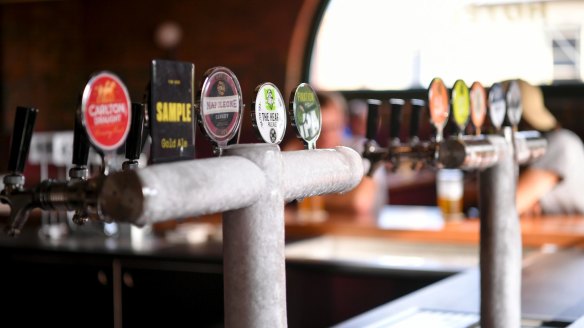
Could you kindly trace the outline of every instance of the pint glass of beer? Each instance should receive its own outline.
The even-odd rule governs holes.
[[[463,174],[461,170],[455,169],[442,169],[438,171],[436,180],[437,190],[437,202],[443,216],[446,221],[458,221],[463,219]]]
[[[322,222],[326,219],[328,215],[324,208],[324,201],[321,196],[311,196],[303,199],[299,201],[298,206],[298,217],[301,222],[309,222],[313,223],[318,222]]]

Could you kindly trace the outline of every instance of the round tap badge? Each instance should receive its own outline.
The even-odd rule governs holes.
[[[215,67],[207,71],[203,78],[203,82],[200,94],[199,109],[199,121],[207,135],[210,139],[220,147],[226,146],[228,142],[236,135],[240,125],[243,104],[240,85],[234,73],[225,67]]]
[[[489,116],[492,124],[496,130],[500,130],[504,120],[506,111],[506,107],[505,94],[502,85],[499,83],[494,83],[490,89],[488,97],[489,109]]]
[[[469,90],[463,80],[457,80],[453,86],[452,95],[452,108],[453,116],[454,120],[458,127],[460,132],[463,132],[466,127],[468,120],[470,116],[470,101]]]
[[[86,85],[83,92],[80,115],[81,115],[81,121],[87,133],[89,140],[99,152],[113,151],[123,144],[129,131],[131,121],[130,98],[126,87],[117,76],[109,72],[100,72],[93,76]]]
[[[471,119],[474,126],[479,132],[483,124],[486,114],[486,92],[484,88],[480,82],[474,82],[471,87],[470,92],[471,115]]]
[[[304,140],[307,149],[316,149],[316,142],[320,134],[321,130],[322,121],[320,105],[316,94],[309,84],[305,83],[301,83],[292,93],[290,97],[289,113],[292,124],[297,130],[298,137]]]
[[[429,108],[431,121],[434,126],[440,131],[443,129],[447,122],[449,115],[449,101],[448,92],[441,78],[434,78],[430,84],[428,97],[429,101]]]
[[[263,83],[256,88],[255,100],[252,106],[252,123],[265,143],[278,144],[283,140],[286,128],[286,109],[282,95],[276,86],[271,83]]]
[[[509,83],[508,89],[506,94],[507,106],[507,116],[509,123],[513,126],[517,126],[521,119],[522,112],[521,93],[519,84],[517,80],[514,80]]]

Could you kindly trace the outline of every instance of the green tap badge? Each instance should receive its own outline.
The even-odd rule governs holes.
[[[291,94],[290,99],[289,114],[292,124],[297,130],[297,136],[303,140],[307,149],[316,149],[316,142],[320,134],[321,130],[322,121],[320,105],[316,94],[309,84],[305,83],[301,83]]]
[[[284,136],[286,128],[286,107],[282,96],[277,87],[273,84],[268,82],[259,85],[256,89],[256,94],[255,99],[252,105],[252,124],[255,128],[260,138],[266,143],[279,144],[282,140]]]
[[[457,80],[454,84],[451,97],[453,118],[455,122],[459,129],[460,133],[464,132],[470,116],[470,101],[469,90],[463,80]]]

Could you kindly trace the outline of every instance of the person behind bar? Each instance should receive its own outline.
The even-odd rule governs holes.
[[[376,172],[372,178],[364,177],[358,186],[350,192],[323,196],[325,209],[335,211],[349,211],[354,213],[359,217],[376,217],[382,206],[387,203],[387,193],[386,172],[381,166]],[[362,153],[365,140],[364,136],[353,135],[347,132],[348,118],[347,102],[341,94],[336,92],[323,92],[319,91],[317,94],[319,102],[321,106],[322,124],[320,136],[317,142],[317,148],[333,148],[337,146],[346,146],[354,149],[360,154]],[[283,148],[285,150],[299,150],[303,148],[297,138],[286,144]],[[369,167],[369,162],[364,160],[365,173]]]
[[[584,214],[584,193],[580,192],[584,184],[584,146],[580,138],[570,130],[562,129],[555,118],[545,106],[541,89],[531,85],[523,80],[519,80],[522,98],[523,112],[521,128],[541,131],[548,143],[546,153],[523,171],[520,175],[517,186],[517,196],[516,201],[517,209],[520,215],[538,215],[545,214],[550,215],[559,214]]]

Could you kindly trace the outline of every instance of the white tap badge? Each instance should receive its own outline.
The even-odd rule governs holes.
[[[518,81],[514,80],[509,83],[509,84],[506,96],[507,104],[507,116],[509,123],[513,126],[517,126],[521,119],[522,112],[521,93]]]
[[[256,93],[255,100],[252,106],[252,123],[262,140],[267,143],[278,144],[282,141],[286,130],[286,109],[283,98],[277,87],[273,84],[268,82],[260,85],[256,88]]]
[[[506,112],[506,106],[505,95],[501,83],[494,83],[489,92],[488,100],[489,104],[489,116],[492,124],[498,131],[502,126]]]
[[[228,69],[224,67],[218,67],[208,70],[205,74],[200,96],[199,105],[199,121],[208,137],[219,147],[225,147],[232,138],[236,135],[240,125],[243,106],[241,88],[236,76]]]

